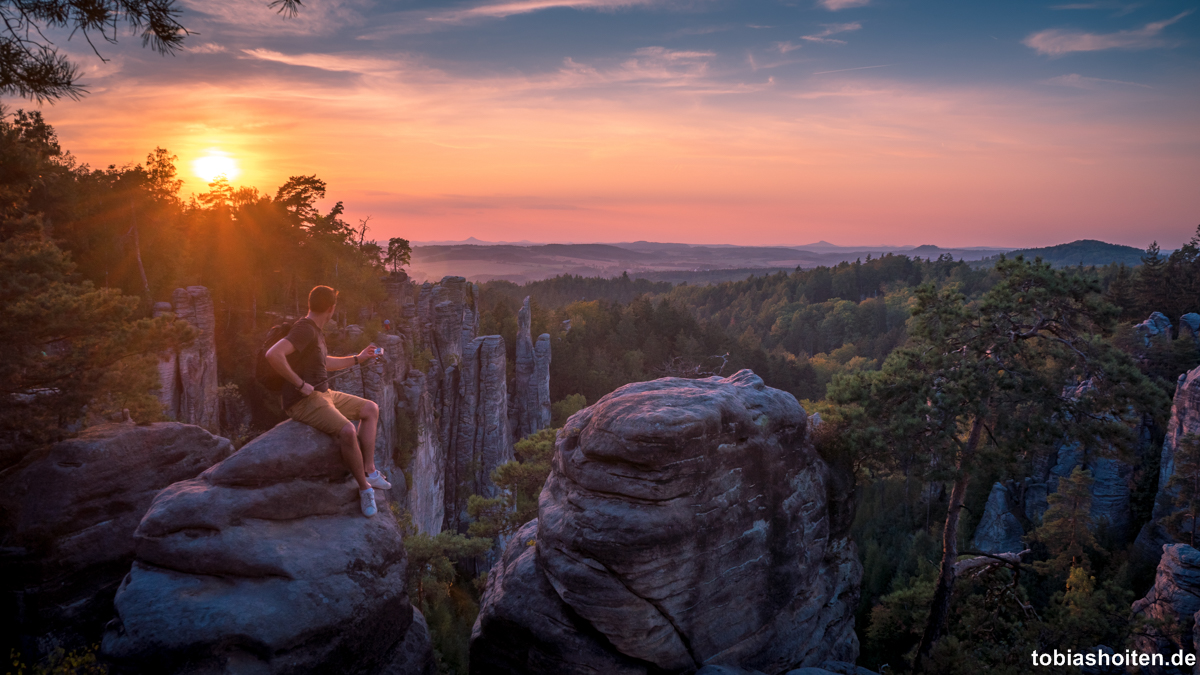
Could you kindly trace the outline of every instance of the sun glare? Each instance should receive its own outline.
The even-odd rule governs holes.
[[[219,176],[223,176],[230,180],[234,179],[240,172],[236,161],[225,153],[210,151],[208,155],[195,160],[193,164],[194,173],[200,178],[207,182],[211,182]]]

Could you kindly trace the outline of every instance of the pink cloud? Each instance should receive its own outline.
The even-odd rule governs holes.
[[[870,0],[818,0],[818,4],[831,11],[836,11],[849,8],[865,6],[869,4]]]
[[[1073,52],[1097,51],[1112,49],[1139,50],[1172,46],[1176,44],[1161,37],[1163,30],[1191,13],[1191,9],[1166,20],[1149,23],[1138,29],[1102,34],[1071,30],[1047,29],[1030,35],[1022,42],[1042,55],[1058,56]]]
[[[812,42],[821,43],[828,43],[845,44],[844,40],[830,38],[829,36],[841,33],[859,30],[862,26],[860,22],[853,22],[849,23],[825,24],[822,31],[818,33],[810,35],[802,36],[801,39]]]

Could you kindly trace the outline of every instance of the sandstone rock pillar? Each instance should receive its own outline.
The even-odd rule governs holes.
[[[209,290],[201,285],[174,289],[172,303],[176,317],[186,321],[196,329],[197,337],[192,345],[181,350],[178,355],[178,374],[179,382],[178,421],[200,426],[214,433],[219,433],[219,419],[218,380],[215,341],[216,324],[212,299]]]

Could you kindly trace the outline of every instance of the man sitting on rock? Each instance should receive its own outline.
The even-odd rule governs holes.
[[[292,419],[309,425],[336,438],[340,442],[342,459],[358,483],[362,513],[369,518],[377,512],[373,488],[390,489],[391,485],[375,466],[374,455],[379,409],[375,402],[342,392],[329,390],[328,371],[334,371],[368,362],[376,356],[376,347],[373,343],[357,355],[340,357],[329,356],[322,329],[335,312],[337,292],[326,286],[316,286],[311,290],[308,300],[308,314],[294,324],[287,336],[268,349],[266,355],[267,360],[284,381],[281,391],[284,411]],[[357,431],[351,420],[362,420],[360,427]]]

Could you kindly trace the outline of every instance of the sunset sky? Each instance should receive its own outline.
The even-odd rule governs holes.
[[[345,201],[348,221],[371,217],[369,237],[600,242],[645,240],[702,243],[799,245],[823,239],[841,245],[1042,246],[1090,237],[1144,248],[1153,238],[1169,249],[1188,240],[1200,219],[1200,1],[989,2],[886,0],[529,0],[453,2],[308,0],[298,18],[281,18],[261,0],[182,0],[181,23],[193,32],[177,56],[160,57],[123,30],[119,45],[101,44],[102,64],[79,38],[59,42],[82,64],[88,96],[43,107],[66,149],[93,166],[139,162],[157,145],[176,153],[186,195],[206,190],[194,167],[201,157],[239,171],[232,182],[272,193],[290,175],[315,174],[329,182],[331,199]]]

